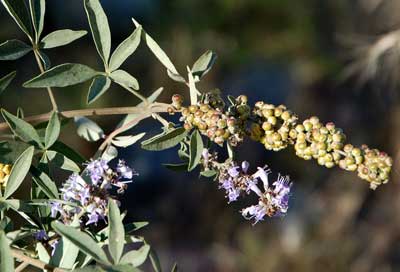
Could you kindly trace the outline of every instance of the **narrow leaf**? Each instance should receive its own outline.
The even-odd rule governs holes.
[[[212,67],[216,60],[217,56],[213,51],[209,50],[206,52],[201,56],[199,58],[194,64],[191,70],[194,77],[199,79],[205,75]]]
[[[10,271],[14,271],[14,259],[13,259],[11,250],[9,244],[8,240],[4,231],[0,229],[0,271],[5,271],[3,272]]]
[[[94,78],[89,89],[87,100],[88,105],[96,100],[108,90],[111,84],[111,80],[107,77],[101,75]]]
[[[171,272],[178,272],[178,267],[177,263],[174,263],[173,268],[172,266]]]
[[[112,140],[112,142],[115,146],[122,147],[127,147],[134,144],[143,137],[147,133],[141,133],[137,135],[124,136],[120,136],[116,137]]]
[[[41,41],[40,46],[41,48],[48,49],[63,46],[73,42],[74,41],[82,37],[88,33],[84,30],[76,31],[68,29],[62,29],[64,30],[59,30],[52,32],[44,37]]]
[[[1,44],[0,45],[0,60],[16,60],[22,57],[31,51],[32,49],[30,46],[19,40],[13,39],[15,40],[9,40]]]
[[[88,141],[97,141],[105,136],[103,131],[96,123],[89,119],[85,117],[75,117],[74,120],[77,127],[77,131],[78,135]]]
[[[23,152],[15,162],[13,166],[5,189],[4,198],[9,198],[19,187],[21,185],[27,174],[31,165],[34,152],[34,147],[31,146]]]
[[[13,133],[20,138],[25,142],[30,143],[32,142],[35,143],[41,147],[43,147],[39,136],[33,126],[3,109],[1,111],[3,117],[8,124]]]
[[[162,271],[160,261],[157,254],[154,250],[155,249],[151,249],[150,253],[149,254],[150,259],[154,270],[156,272],[160,272]]]
[[[54,181],[52,181],[48,175],[44,172],[32,166],[31,165],[30,171],[33,177],[34,182],[38,185],[38,186],[46,195],[49,199],[58,199],[59,197],[59,193],[56,185]]]
[[[123,252],[124,244],[124,240],[125,234],[124,227],[122,223],[122,220],[119,209],[115,201],[111,200],[108,206],[109,212],[108,216],[109,222],[109,246],[110,254],[114,260],[114,264],[118,264]]]
[[[117,70],[113,72],[112,72],[110,76],[115,82],[123,86],[132,88],[135,90],[139,90],[139,84],[137,80],[135,78],[125,71],[121,70]]]
[[[123,264],[130,264],[135,267],[137,267],[144,263],[148,256],[150,251],[150,246],[148,245],[143,245],[140,249],[136,250],[132,250],[128,252],[122,257],[121,262]]]
[[[76,172],[80,172],[80,169],[78,165],[73,161],[61,153],[54,151],[50,150],[46,150],[46,155],[49,161],[49,163],[53,164],[58,168],[68,171]]]
[[[61,127],[59,117],[58,119],[58,115],[54,110],[53,112],[48,123],[45,134],[45,148],[47,149],[53,145],[57,140],[59,136]]]
[[[15,77],[16,75],[16,71],[14,71],[10,73],[1,78],[0,79],[0,94],[6,89]]]
[[[99,54],[103,60],[103,61],[107,66],[110,53],[111,45],[111,35],[107,17],[99,1],[100,0],[84,0],[85,9],[91,30],[92,34],[96,47]]]
[[[202,138],[198,130],[196,130],[192,133],[190,141],[190,155],[189,160],[188,171],[192,171],[198,164],[200,161],[202,152],[204,148]]]
[[[56,141],[52,147],[52,150],[64,155],[66,157],[73,161],[77,164],[79,165],[85,162],[86,160],[84,157],[73,149],[62,142],[60,141]]]
[[[50,259],[50,257],[46,249],[43,245],[42,243],[38,242],[36,245],[36,250],[38,253],[39,259],[43,262],[47,264],[49,263]]]
[[[87,234],[70,226],[67,226],[54,220],[51,224],[52,228],[58,233],[70,241],[86,254],[90,256],[97,261],[106,265],[110,265],[106,255],[100,246]]]
[[[87,66],[82,64],[67,63],[59,65],[32,79],[24,83],[23,87],[30,88],[58,87],[63,87],[77,84],[88,80],[92,78],[98,74],[96,71]]]
[[[184,139],[187,135],[187,131],[183,128],[176,128],[178,129],[173,129],[166,133],[159,135],[148,140],[142,142],[142,148],[151,151],[158,151],[170,148],[175,146]]]
[[[45,4],[46,6],[45,0],[29,0],[30,5],[30,9],[32,17],[33,27],[35,31],[36,37],[36,41],[38,41],[41,35],[43,29],[45,12]]]
[[[125,61],[128,57],[134,53],[140,43],[142,28],[140,25],[133,33],[118,46],[112,55],[110,61],[110,70],[113,71],[119,68]]]
[[[8,12],[12,17],[20,28],[26,35],[32,39],[34,39],[33,31],[31,23],[31,21],[28,9],[24,0],[1,0],[2,3]]]

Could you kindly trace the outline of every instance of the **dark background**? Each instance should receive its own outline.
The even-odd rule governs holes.
[[[175,173],[164,168],[161,163],[179,162],[175,150],[157,153],[144,151],[138,145],[122,150],[120,154],[141,174],[130,186],[123,200],[129,218],[138,221],[150,221],[150,225],[140,232],[158,252],[163,266],[167,269],[176,261],[182,271],[374,271],[400,271],[400,212],[397,153],[400,142],[400,102],[397,94],[399,90],[400,37],[396,31],[400,25],[400,1],[378,0],[304,0],[300,1],[278,0],[163,0],[103,0],[102,4],[109,18],[114,48],[134,30],[131,17],[136,18],[167,53],[182,74],[208,48],[218,53],[218,62],[198,87],[203,91],[218,87],[226,94],[247,94],[251,103],[261,100],[276,104],[285,104],[303,118],[316,114],[324,122],[333,121],[344,130],[350,142],[356,145],[366,144],[387,151],[395,160],[394,169],[390,182],[374,191],[354,174],[337,169],[328,170],[311,161],[304,161],[296,157],[291,147],[278,153],[267,151],[259,144],[247,140],[239,149],[239,159],[251,161],[253,171],[257,166],[267,164],[275,171],[290,175],[295,183],[288,215],[282,219],[268,219],[254,226],[242,218],[238,211],[251,203],[245,200],[229,205],[214,182],[198,177],[198,173]],[[39,73],[32,54],[20,60],[0,63],[0,76],[14,69],[18,70],[16,81],[0,98],[0,106],[12,112],[20,105],[28,115],[46,112],[51,108],[46,91],[38,89],[23,89],[20,84]],[[139,80],[142,94],[148,95],[162,85],[165,90],[159,101],[169,102],[172,93],[180,93],[189,101],[188,90],[168,78],[163,67],[142,43],[139,50],[122,66]],[[50,0],[47,5],[44,35],[58,29],[68,28],[89,30],[81,0]],[[69,62],[77,62],[103,69],[90,34],[67,46],[47,51],[53,65]],[[55,90],[56,99],[64,110],[85,107],[88,83]],[[136,98],[114,84],[112,88],[91,107],[132,106],[138,102]],[[88,143],[76,136],[73,124],[69,124],[61,138],[90,159],[99,144]],[[17,38],[27,41],[4,9],[0,7],[0,41]],[[159,125],[153,120],[146,120],[131,133],[147,131],[149,136],[159,132]],[[109,133],[121,117],[106,117],[95,119]]]

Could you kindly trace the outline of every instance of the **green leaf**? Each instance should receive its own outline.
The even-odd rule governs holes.
[[[130,264],[135,267],[137,267],[144,263],[148,256],[150,251],[150,246],[148,245],[143,245],[140,249],[136,250],[132,250],[126,253],[121,259],[120,263],[123,264]]]
[[[34,147],[31,146],[23,152],[15,162],[13,166],[5,189],[4,198],[9,198],[19,187],[21,185],[27,174],[31,165],[34,152]]]
[[[184,139],[187,135],[187,131],[183,128],[176,128],[178,129],[173,129],[167,132],[168,133],[163,133],[152,138],[142,142],[142,148],[146,150],[153,151],[158,151],[163,150],[174,147],[175,146]]]
[[[32,39],[34,38],[33,31],[31,23],[31,21],[28,9],[24,0],[1,0],[2,3],[8,12],[12,17],[20,28],[26,35]]]
[[[4,142],[0,142],[0,160],[2,163],[6,163],[11,164],[18,158],[21,153],[31,145],[22,142],[20,141],[15,141],[11,140],[11,141]]]
[[[108,215],[109,223],[109,248],[110,254],[114,260],[114,264],[118,264],[123,252],[124,245],[125,239],[124,241],[125,233],[124,228],[121,217],[119,208],[114,200],[110,200],[108,207],[109,211]]]
[[[113,146],[109,145],[103,153],[102,155],[101,153],[101,158],[107,161],[110,161],[115,158],[118,157],[118,150]]]
[[[110,76],[113,80],[115,82],[121,85],[126,87],[130,87],[134,89],[135,90],[139,90],[139,84],[137,80],[135,78],[125,71],[121,70],[116,70],[111,73]]]
[[[162,271],[160,262],[157,254],[154,250],[155,249],[151,249],[149,256],[154,270],[156,272],[160,272]]]
[[[166,54],[155,41],[153,38],[144,31],[142,31],[142,35],[147,45],[152,52],[165,67],[171,72],[176,75],[180,75],[179,74],[175,67],[169,58]],[[133,21],[136,27],[139,27],[140,25],[137,21],[132,18]]]
[[[201,136],[198,130],[196,130],[192,133],[190,141],[190,149],[189,160],[188,171],[191,171],[199,164],[201,157],[202,152],[204,148],[203,141]]]
[[[124,148],[134,144],[143,137],[147,133],[141,133],[137,135],[121,136],[116,137],[112,140],[112,144],[119,147],[124,147]]]
[[[49,70],[51,67],[51,62],[48,56],[42,51],[38,51],[38,54],[44,66],[44,70]]]
[[[184,78],[180,75],[172,73],[171,71],[167,69],[167,73],[169,77],[175,81],[183,83],[187,83],[186,82],[185,78]]]
[[[22,57],[31,51],[32,49],[30,46],[19,40],[14,39],[12,40],[8,40],[0,45],[0,60],[16,60]]]
[[[130,233],[138,230],[148,225],[150,223],[146,222],[135,222],[127,224],[124,226],[125,232],[129,234]]]
[[[85,9],[91,30],[92,34],[96,47],[99,54],[103,60],[104,64],[107,66],[109,58],[111,46],[111,35],[107,17],[99,1],[97,0],[84,0]]]
[[[91,256],[92,258],[101,263],[106,265],[110,265],[110,264],[105,253],[99,245],[87,234],[70,226],[67,226],[54,220],[51,224],[52,228],[58,233],[70,241],[86,254]]]
[[[57,112],[53,111],[53,112],[49,120],[46,130],[45,137],[45,141],[44,141],[46,150],[47,149],[50,148],[57,140],[59,136],[61,127]]]
[[[44,172],[32,166],[31,165],[30,171],[33,177],[34,181],[37,185],[44,193],[49,199],[59,199],[59,193],[56,185],[54,181],[52,181],[48,175]]]
[[[208,178],[212,177],[218,174],[217,173],[215,170],[208,170],[200,172],[200,175]]]
[[[178,267],[177,263],[174,263],[173,268],[172,266],[171,272],[178,272]]]
[[[36,41],[38,41],[41,35],[43,29],[45,12],[45,4],[46,6],[45,0],[29,0],[30,5],[30,9],[32,17],[33,27],[35,31],[36,37]]]
[[[39,136],[33,126],[3,109],[2,108],[1,112],[4,119],[8,124],[13,133],[20,138],[25,142],[29,143],[33,142],[37,144],[38,146],[43,147]]]
[[[119,128],[125,125],[131,121],[138,117],[138,114],[127,114],[118,125],[117,128]],[[165,89],[161,87],[155,91],[148,97],[147,98],[148,102],[151,103],[155,101],[163,91]],[[138,107],[143,106],[144,106],[144,102],[142,102],[137,105]],[[131,126],[126,128],[124,131],[128,130],[134,126],[134,125]]]
[[[56,66],[42,74],[24,83],[23,86],[27,88],[33,88],[56,87],[64,87],[73,85],[84,82],[92,78],[99,73],[87,66],[82,64],[67,63]]]
[[[89,104],[95,101],[96,100],[108,90],[111,84],[111,80],[107,77],[101,75],[94,78],[90,86],[87,99],[87,103]]]
[[[82,30],[76,31],[68,29],[62,29],[64,30],[59,30],[52,32],[47,35],[41,40],[40,47],[46,49],[48,49],[63,46],[69,44],[78,39],[86,35],[88,31]]]
[[[140,40],[142,31],[142,27],[140,25],[132,34],[119,45],[113,53],[110,60],[110,70],[113,71],[117,69],[125,62],[128,57],[134,53],[140,43]]]
[[[43,244],[39,242],[37,243],[36,244],[36,251],[38,252],[38,256],[41,261],[47,264],[49,263],[50,259],[50,257],[46,249],[43,245]]]
[[[74,266],[79,253],[79,247],[77,246],[65,237],[62,237],[57,245],[56,249],[53,256],[52,256],[50,264],[56,267],[59,267],[65,269],[72,269]],[[75,218],[73,219],[75,220],[71,223],[71,227],[79,227],[79,219]]]
[[[61,153],[54,151],[50,150],[46,150],[46,155],[49,161],[49,163],[53,164],[58,168],[68,171],[76,172],[80,172],[80,167],[72,160],[65,156]]]
[[[188,164],[186,163],[180,163],[176,164],[161,164],[164,166],[168,169],[176,172],[182,172],[187,171],[188,167]]]
[[[51,148],[51,150],[55,151],[62,154],[66,157],[73,161],[77,164],[79,165],[85,162],[86,160],[84,157],[73,149],[62,142],[60,141],[56,141]]]
[[[4,231],[0,229],[0,271],[5,271],[3,272],[11,271],[9,272],[14,271],[14,262],[8,240]]]
[[[96,123],[89,119],[85,117],[75,117],[74,120],[77,127],[77,132],[79,136],[90,142],[93,141],[97,141],[103,138],[104,137],[104,133],[103,131]]]
[[[0,94],[6,89],[15,77],[16,75],[16,71],[14,71],[10,73],[1,78],[0,79]]]
[[[191,70],[194,77],[199,79],[203,77],[212,67],[216,60],[217,56],[213,51],[209,50],[203,54],[194,64]]]

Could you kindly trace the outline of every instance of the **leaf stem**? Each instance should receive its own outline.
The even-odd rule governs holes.
[[[54,95],[51,88],[49,87],[47,87],[48,94],[52,105],[53,111],[59,112],[58,111],[58,106],[55,99]],[[33,50],[35,57],[37,63],[40,71],[42,75],[45,71],[44,68],[40,59],[39,53],[35,45]]]

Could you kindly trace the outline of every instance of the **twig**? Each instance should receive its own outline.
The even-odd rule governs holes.
[[[15,272],[20,272],[24,270],[25,268],[29,266],[29,263],[25,262],[22,262],[15,270]]]
[[[28,264],[47,271],[58,272],[65,272],[65,270],[60,268],[54,267],[43,262],[37,259],[32,258],[24,254],[21,250],[13,249],[12,248],[12,253],[13,257],[21,261],[23,262],[21,263],[26,263]]]

